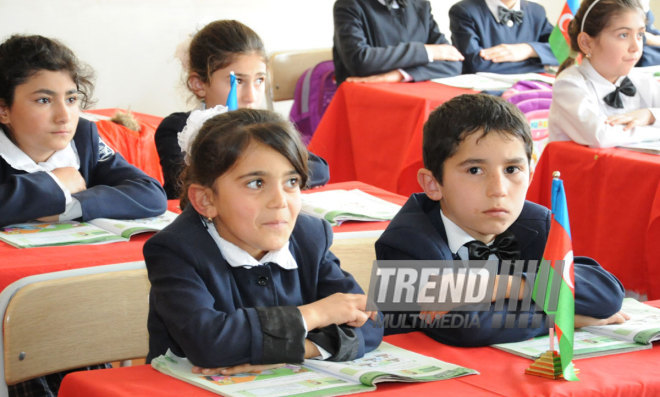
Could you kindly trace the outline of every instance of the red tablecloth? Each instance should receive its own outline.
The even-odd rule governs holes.
[[[145,242],[154,233],[145,233],[131,237],[130,242],[124,242],[96,245],[81,245],[19,249],[0,241],[0,291],[13,282],[24,277],[37,274],[79,268],[143,260],[142,248]],[[358,188],[368,193],[397,204],[403,204],[405,197],[359,182],[345,182],[347,183],[332,184],[312,190],[309,192],[333,189],[351,189]],[[384,230],[389,222],[346,222],[332,229],[336,233],[375,230]],[[181,212],[178,208],[178,200],[169,200],[168,205],[169,209],[175,212]]]
[[[163,118],[161,117],[142,113],[130,112],[134,115],[140,126],[140,131],[134,131],[123,126],[108,120],[101,120],[96,122],[99,134],[105,143],[118,152],[129,162],[157,180],[162,184],[164,180],[159,158],[154,139],[155,131]],[[91,113],[111,117],[118,111],[126,112],[121,109],[109,108],[111,109],[98,109],[85,111]]]
[[[385,337],[387,342],[419,353],[478,370],[481,374],[441,381],[422,383],[380,383],[376,391],[363,395],[400,396],[433,396],[437,395],[458,396],[574,396],[578,397],[607,396],[632,397],[660,395],[660,379],[657,375],[658,362],[660,362],[660,349],[657,342],[653,349],[629,353],[585,359],[575,360],[575,366],[580,370],[578,382],[570,382],[525,375],[524,371],[532,361],[490,347],[474,348],[457,348],[438,343],[419,332]],[[214,394],[158,372],[147,365],[72,373],[65,376],[58,397],[94,397],[117,396],[135,397],[170,396],[213,396]],[[654,306],[660,306],[660,301],[654,301]]]
[[[546,147],[536,169],[527,197],[530,200],[550,207],[552,172],[558,170],[564,183],[568,206],[574,254],[592,257],[621,280],[626,288],[647,295],[649,299],[660,299],[660,156],[635,152],[622,149],[593,149],[570,142],[553,142]]]
[[[349,83],[342,83],[325,113],[308,147],[310,151],[326,159],[329,163],[331,182],[336,182],[357,180],[407,196],[420,190],[416,177],[417,170],[422,167],[422,127],[432,109],[459,94],[474,92],[469,90],[451,87],[432,82],[412,83],[369,84]]]

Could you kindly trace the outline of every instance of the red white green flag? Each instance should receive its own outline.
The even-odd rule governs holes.
[[[569,56],[570,50],[570,39],[568,35],[568,25],[573,18],[579,7],[579,0],[567,0],[555,26],[549,38],[549,42],[551,49],[557,60],[561,64]]]
[[[552,182],[552,216],[551,225],[545,249],[541,266],[551,266],[550,275],[547,279],[548,286],[539,286],[537,276],[532,297],[538,302],[542,301],[544,311],[550,316],[554,316],[555,329],[559,343],[559,352],[561,360],[561,365],[564,379],[574,381],[578,380],[572,361],[574,340],[574,312],[575,308],[574,287],[573,254],[565,192],[562,181],[557,177]],[[541,300],[537,299],[537,291],[545,291]],[[559,288],[551,286],[554,279],[560,282]]]

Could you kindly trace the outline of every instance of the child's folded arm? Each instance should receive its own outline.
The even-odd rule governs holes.
[[[36,172],[32,173],[11,175],[7,182],[0,184],[0,205],[3,209],[0,212],[0,226],[5,226],[9,224],[24,222],[46,216],[58,214],[62,213],[65,208],[65,195],[51,176],[44,172]],[[29,198],[39,197],[39,200],[30,200]]]
[[[586,257],[574,257],[575,304],[575,313],[601,319],[609,317],[620,311],[625,292],[621,283],[617,278],[602,267],[593,259]]]

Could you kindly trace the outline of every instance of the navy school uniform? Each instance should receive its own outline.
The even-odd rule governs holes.
[[[452,44],[464,55],[463,68],[463,73],[489,72],[506,74],[536,72],[544,72],[544,65],[558,65],[557,61],[550,48],[548,40],[553,28],[547,19],[545,11],[541,5],[531,2],[521,0],[520,7],[523,14],[523,21],[510,27],[505,24],[500,24],[493,15],[484,0],[462,0],[451,7],[449,12],[450,28],[452,35]],[[489,48],[501,44],[515,44],[526,43],[531,45],[540,58],[531,58],[523,61],[495,63],[482,58],[479,53],[483,49]]]
[[[157,181],[129,163],[120,154],[115,153],[99,140],[98,132],[95,123],[80,118],[73,140],[80,162],[79,172],[84,178],[87,189],[71,195],[81,203],[83,221],[100,217],[120,219],[131,219],[155,216],[164,212],[168,206],[163,189]],[[45,172],[30,173],[12,168],[4,159],[0,157],[0,225],[5,225],[27,221],[64,212],[66,204],[64,193],[54,179]]]
[[[448,246],[446,234],[440,213],[440,205],[438,201],[431,200],[423,193],[413,194],[395,217],[376,243],[377,258],[381,260],[452,260],[453,256]],[[607,318],[620,310],[624,294],[624,289],[619,281],[592,259],[584,257],[575,257],[574,271],[575,289],[575,313],[598,318]],[[506,312],[497,312],[491,304],[490,310],[468,313],[471,319],[477,316],[479,327],[453,328],[418,328],[442,343],[458,346],[483,346],[492,344],[525,340],[546,333],[548,328],[544,325],[526,328],[507,328],[493,327],[494,317]],[[521,214],[509,229],[516,236],[521,250],[521,259],[541,260],[550,227],[551,213],[547,208],[526,201]],[[400,329],[386,329],[386,333],[396,333],[416,330],[409,324],[402,324]],[[528,313],[534,313],[535,307],[533,302]],[[523,313],[518,307],[518,313]],[[462,314],[467,312],[456,312]]]
[[[177,135],[185,126],[191,112],[175,112],[163,119],[157,129],[154,137],[164,177],[164,188],[169,199],[177,199],[181,196],[179,180],[179,176],[184,167],[184,156],[179,145]],[[329,180],[329,167],[326,161],[322,158],[308,151],[308,166],[309,170],[308,187],[312,187],[321,186],[327,184]]]
[[[423,44],[450,44],[440,31],[431,12],[431,7],[429,1],[409,0],[406,6],[397,10],[391,10],[374,0],[337,0],[333,9],[334,23],[333,58],[337,83],[341,83],[349,76],[366,76],[383,73],[401,68],[412,77],[414,81],[421,81],[460,74],[461,62],[439,61],[429,62],[429,56]]]
[[[643,52],[641,57],[636,66],[649,66],[660,65],[660,46],[655,46],[647,45],[645,38],[644,43]],[[650,9],[646,14],[646,31],[651,33],[655,35],[660,35],[660,31],[654,27],[654,22],[655,18],[653,13]]]
[[[332,232],[328,222],[304,215],[299,216],[289,241],[289,248],[298,265],[298,269],[286,270],[272,263],[250,268],[233,268],[226,262],[199,214],[189,205],[173,223],[147,241],[144,247],[144,254],[151,286],[148,321],[149,339],[148,362],[170,349],[178,356],[185,356],[195,365],[213,368],[247,363],[260,364],[287,362],[299,362],[303,361],[305,332],[302,317],[296,306],[313,302],[337,292],[363,293],[353,277],[341,270],[337,259],[328,249],[332,242]],[[342,361],[357,358],[377,347],[382,338],[383,329],[370,320],[360,328],[333,325],[310,331],[306,337],[333,355],[331,360]]]

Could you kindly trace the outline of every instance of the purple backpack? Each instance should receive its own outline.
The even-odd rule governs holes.
[[[294,93],[294,100],[289,117],[300,133],[304,143],[308,144],[312,137],[314,132],[337,89],[337,85],[334,76],[334,65],[332,60],[320,62],[313,67],[306,70],[297,81]]]

